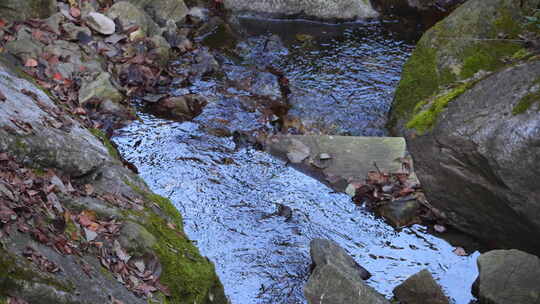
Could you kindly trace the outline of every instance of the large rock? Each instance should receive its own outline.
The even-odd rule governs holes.
[[[535,304],[540,303],[540,259],[536,256],[532,255],[516,250],[494,250],[481,255],[477,261],[479,269],[479,276],[477,280],[474,284],[474,293],[478,298],[480,304]]]
[[[345,253],[343,249],[333,242],[328,240],[315,239],[311,243],[311,251],[312,257],[315,267],[304,289],[304,293],[309,304],[390,304],[383,296],[362,281],[366,276],[365,270],[356,264],[352,258]]]
[[[408,138],[408,146],[415,160],[415,170],[426,191],[427,197],[434,206],[446,213],[450,222],[459,229],[485,240],[490,240],[533,252],[540,253],[540,239],[532,236],[540,234],[540,190],[538,183],[540,156],[540,122],[538,97],[540,93],[540,61],[532,61],[503,70],[482,80],[451,102],[441,115],[432,130],[424,135]],[[522,110],[529,100],[534,100],[529,109]]]
[[[152,0],[126,0],[129,2],[145,10],[148,15],[160,26],[162,27],[166,25],[167,21],[172,20],[174,23],[183,21],[188,13],[188,9],[186,5],[183,0],[162,0],[158,1]]]
[[[470,78],[480,70],[493,71],[506,65],[506,59],[522,52],[523,46],[511,39],[520,39],[519,35],[527,28],[523,26],[524,16],[531,15],[540,2],[539,0],[470,0],[457,8],[453,13],[426,32],[419,41],[414,52],[404,67],[400,83],[396,92],[391,111],[389,127],[397,134],[402,133],[408,128],[414,128],[421,133],[433,125],[438,111],[433,111],[433,115],[423,117],[424,119],[413,120],[414,113],[432,96],[437,94],[442,89],[462,80]]]
[[[414,159],[416,173],[426,191],[427,198],[436,208],[445,212],[450,224],[481,239],[533,252],[540,253],[540,239],[530,236],[540,233],[540,191],[537,180],[540,173],[539,163],[540,118],[537,112],[538,107],[540,64],[538,60],[525,60],[527,52],[518,42],[503,40],[484,40],[498,37],[515,38],[525,29],[520,22],[540,0],[522,1],[522,8],[517,1],[503,0],[470,0],[425,34],[405,67],[395,98],[391,115],[393,131],[406,135],[408,148]],[[510,61],[513,67],[504,69]],[[451,39],[458,36],[466,38]]]
[[[17,297],[29,303],[136,303],[182,303],[225,304],[227,300],[212,263],[201,255],[198,250],[184,234],[181,216],[170,201],[151,192],[143,181],[116,159],[116,151],[99,130],[89,131],[52,100],[13,65],[13,60],[0,54],[0,150],[2,169],[0,176],[0,208],[3,214],[13,212],[13,206],[22,206],[30,216],[16,216],[14,212],[8,219],[12,228],[8,236],[6,218],[2,215],[2,229],[0,235],[0,302],[4,303],[7,297]],[[109,258],[111,247],[117,252],[116,256],[139,270],[150,270],[168,290],[162,289],[168,296],[156,290],[151,300],[137,296],[127,285],[146,289],[151,287],[130,274],[128,282],[112,270]],[[87,229],[75,223],[74,216],[84,210],[88,214],[95,214],[98,220],[112,221],[119,229],[119,235],[104,238],[101,232]],[[100,240],[101,250],[93,250],[90,240]],[[43,269],[44,263],[55,265],[53,273]],[[35,237],[38,226],[44,227],[43,237]],[[68,189],[85,185],[86,193]],[[65,251],[68,246],[73,246],[79,254]],[[25,193],[32,186],[39,195]],[[16,220],[27,229],[16,229]],[[33,263],[26,258],[30,249],[32,253]],[[29,203],[31,194],[39,203]],[[41,197],[54,206],[45,205]],[[50,173],[59,175],[50,180]],[[3,172],[4,168],[9,168],[10,172]],[[49,181],[54,187],[48,187]]]
[[[12,21],[23,20],[31,18],[37,18],[42,19],[47,18],[56,12],[56,0],[27,0],[23,1],[17,0],[3,0],[0,4],[0,19],[4,19],[8,21]]]
[[[371,5],[370,1],[362,0],[267,0],[224,0],[225,7],[230,10],[237,13],[247,13],[275,17],[304,17],[328,20],[339,19],[343,19],[347,20],[373,18],[378,16],[378,14]]]
[[[397,173],[403,169],[400,159],[406,155],[406,146],[404,138],[394,137],[360,137],[317,135],[275,135],[268,138],[265,145],[269,152],[290,162],[292,166],[325,182],[339,191],[344,191],[351,181],[364,181],[370,171],[379,169],[385,172]]]
[[[393,293],[398,300],[402,303],[411,304],[422,304],[426,303],[433,304],[449,304],[449,300],[444,294],[441,288],[434,279],[428,270],[425,269],[410,277],[394,289]]]

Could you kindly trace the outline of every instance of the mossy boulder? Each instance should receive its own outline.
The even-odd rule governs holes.
[[[436,122],[426,129],[423,135],[408,135],[407,143],[414,160],[416,172],[432,205],[445,213],[450,224],[463,231],[498,246],[521,249],[536,254],[540,253],[540,240],[534,236],[540,234],[540,190],[537,185],[540,174],[540,96],[540,60],[536,59],[509,67],[481,79],[453,99],[438,115]]]
[[[30,18],[38,18],[42,19],[47,18],[55,13],[56,13],[56,8],[57,0],[27,0],[23,1],[17,0],[3,0],[0,4],[0,19],[4,19],[9,21],[13,21],[24,20]]]
[[[94,213],[97,217],[112,218],[121,226],[118,242],[129,252],[130,256],[142,257],[149,256],[156,257],[161,269],[159,280],[171,292],[168,296],[161,292],[154,292],[151,299],[139,297],[116,279],[113,273],[101,266],[99,256],[91,250],[85,251],[80,255],[61,254],[50,246],[34,241],[28,233],[22,233],[12,229],[9,235],[0,235],[0,300],[9,296],[19,297],[30,303],[109,303],[112,297],[124,303],[227,304],[223,288],[215,272],[213,263],[201,255],[197,248],[183,232],[182,217],[169,200],[152,193],[144,182],[133,172],[122,166],[118,153],[103,133],[97,130],[88,130],[38,87],[4,57],[0,55],[0,90],[6,98],[0,102],[0,154],[11,155],[16,163],[41,176],[52,170],[60,176],[68,176],[72,185],[89,185],[92,194],[83,194],[77,191],[58,194],[58,203],[73,214],[83,211]],[[40,270],[24,258],[22,253],[29,246],[57,265],[61,271],[50,273]],[[75,226],[70,220],[66,225],[65,233],[76,232]],[[3,208],[6,201],[2,197],[0,204]],[[111,240],[104,239],[103,244],[107,245]],[[89,274],[82,271],[84,264]],[[10,201],[16,200],[7,196]]]
[[[391,111],[389,126],[394,133],[404,133],[407,128],[406,124],[422,110],[417,105],[425,102],[431,97],[450,87],[460,85],[459,81],[469,79],[481,70],[488,71],[494,71],[506,65],[508,59],[512,59],[513,55],[523,51],[523,44],[519,42],[519,35],[528,29],[524,26],[525,16],[532,15],[540,0],[526,0],[522,1],[508,0],[470,0],[459,7],[445,19],[438,23],[424,34],[418,43],[414,52],[404,67],[401,80],[397,89]],[[421,130],[429,126],[417,124],[413,125]],[[428,122],[432,124],[436,117],[432,117]]]
[[[416,172],[425,189],[428,200],[446,214],[449,224],[492,244],[520,249],[536,253],[540,253],[540,241],[529,236],[540,234],[540,193],[537,186],[540,133],[540,61],[524,45],[521,35],[532,29],[526,25],[526,16],[532,15],[540,0],[469,0],[424,34],[406,65],[392,105],[389,127],[393,133],[405,136],[408,147],[414,159]]]

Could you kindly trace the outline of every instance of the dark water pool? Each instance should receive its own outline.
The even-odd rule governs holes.
[[[141,112],[141,120],[121,130],[114,139],[124,157],[138,166],[142,176],[154,191],[171,199],[184,216],[186,233],[196,242],[202,253],[212,260],[231,300],[234,304],[285,303],[306,303],[301,291],[309,275],[309,241],[314,238],[327,238],[336,241],[374,275],[367,283],[389,297],[393,288],[409,276],[425,268],[429,269],[455,303],[464,304],[471,300],[470,287],[477,274],[475,262],[478,252],[467,257],[456,256],[450,244],[427,233],[423,227],[417,226],[397,232],[382,221],[351,202],[348,196],[336,193],[319,182],[294,170],[263,152],[245,148],[236,149],[231,137],[218,136],[207,127],[208,120],[227,121],[229,127],[242,130],[261,127],[259,112],[245,108],[236,97],[222,95],[220,80],[209,79],[197,83],[195,87],[178,90],[205,92],[212,102],[194,122],[169,122]],[[258,30],[256,26],[249,27],[255,37],[245,41],[252,53],[243,63],[260,58],[257,47],[267,39],[269,29],[281,34],[287,49],[270,55],[270,63],[281,68],[291,80],[293,111],[307,121],[320,126],[320,132],[371,135],[383,135],[385,117],[403,63],[410,51],[409,45],[375,25],[333,26],[309,25],[290,27],[284,34],[279,24]],[[267,216],[276,211],[278,203],[292,207],[293,216],[290,222],[279,216]],[[300,42],[296,34],[313,35],[308,39]]]

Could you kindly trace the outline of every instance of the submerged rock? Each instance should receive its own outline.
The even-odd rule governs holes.
[[[203,96],[195,94],[190,94],[186,95],[162,98],[154,103],[148,103],[147,108],[153,113],[160,116],[183,121],[184,120],[189,120],[200,114],[208,102]]]
[[[540,303],[540,259],[536,256],[525,253],[518,250],[494,250],[481,255],[477,261],[479,272],[478,278],[474,285],[473,291],[478,298],[480,304],[525,304]]]
[[[536,0],[523,1],[521,7],[518,1],[504,0],[470,0],[425,34],[405,67],[392,107],[391,124],[395,133],[404,134],[415,163],[418,177],[425,189],[427,198],[436,208],[444,212],[453,226],[486,241],[491,241],[536,253],[540,252],[540,239],[529,237],[540,233],[540,194],[537,178],[540,174],[538,142],[540,138],[540,117],[537,112],[540,72],[540,60],[527,60],[528,51],[521,45],[507,39],[516,39],[525,29],[523,16],[529,15],[540,2]]]
[[[380,215],[388,221],[393,227],[399,228],[411,225],[420,221],[417,214],[421,206],[419,202],[413,197],[405,197],[390,201],[389,201],[380,207],[377,211]]]
[[[395,297],[402,303],[411,304],[422,304],[426,303],[433,304],[449,304],[449,300],[444,294],[441,288],[433,278],[431,274],[428,270],[424,269],[409,278],[395,288],[393,292]]]
[[[312,259],[315,267],[304,289],[304,293],[309,304],[387,304],[391,303],[380,294],[372,288],[363,282],[363,280],[369,278],[370,274],[364,268],[360,266],[340,247],[331,240],[315,239],[310,243]]]
[[[248,13],[274,17],[304,17],[328,20],[344,19],[348,20],[372,18],[377,17],[378,13],[374,10],[369,1],[345,0],[295,0],[291,1],[277,0],[224,0],[225,7],[229,10],[238,13]]]

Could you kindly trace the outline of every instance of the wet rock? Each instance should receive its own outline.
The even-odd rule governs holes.
[[[350,271],[361,280],[368,280],[372,275],[364,268],[354,261],[352,257],[348,255],[346,251],[333,241],[324,239],[315,239],[310,242],[310,252],[313,264],[317,267],[329,264],[333,264],[337,267],[345,271]]]
[[[412,276],[396,287],[393,291],[394,295],[401,303],[414,304],[422,304],[426,303],[435,304],[449,304],[449,300],[444,294],[441,288],[434,279],[428,270],[425,269]]]
[[[339,0],[314,0],[316,1],[302,0],[287,1],[281,0],[258,0],[254,1],[244,0],[224,0],[225,8],[237,13],[248,13],[272,17],[304,17],[328,20],[344,19],[348,20],[372,18],[377,17],[378,13],[374,10],[369,1]]]
[[[138,26],[139,28],[145,35],[150,36],[157,34],[159,34],[158,30],[158,26],[143,9],[129,2],[124,1],[120,1],[111,6],[107,12],[107,16],[112,19],[117,19],[120,23],[123,29],[126,30],[135,26]]]
[[[147,108],[153,113],[160,116],[178,120],[188,120],[192,119],[201,113],[204,107],[208,102],[203,96],[195,94],[187,94],[189,95],[167,97],[159,100],[155,103],[147,104]]]
[[[183,21],[189,10],[183,0],[163,0],[159,1],[149,0],[126,0],[130,3],[137,6],[142,9],[160,26],[164,26],[169,19],[175,23]]]
[[[88,78],[83,79],[79,93],[79,103],[83,104],[87,102],[92,99],[107,100],[114,102],[121,102],[124,98],[124,97],[115,86],[111,83],[110,79],[111,77],[109,73],[105,72],[101,72],[94,77]]]
[[[378,208],[377,212],[390,223],[393,227],[398,228],[409,226],[418,222],[419,222],[417,215],[421,205],[414,197],[405,197],[390,201],[387,202]]]
[[[264,97],[274,101],[282,100],[282,95],[278,77],[270,72],[260,71],[254,68],[249,68],[238,66],[230,66],[225,68],[225,71],[229,84],[241,90],[249,92],[251,95],[256,96]]]
[[[380,294],[363,282],[363,279],[369,278],[370,274],[360,266],[340,247],[334,241],[319,239],[314,239],[310,245],[310,250],[313,262],[315,267],[304,289],[304,293],[309,304],[350,304],[354,303],[363,304],[389,304],[389,302]]]
[[[45,19],[57,12],[56,11],[57,0],[27,0],[23,1],[13,0],[3,0],[0,4],[0,18],[9,21],[14,21],[25,20],[31,18]]]
[[[100,13],[95,12],[91,12],[85,16],[85,20],[88,26],[97,32],[105,35],[109,35],[113,34],[116,30],[116,26],[113,20],[106,16]]]
[[[344,191],[351,180],[364,180],[369,172],[375,170],[374,163],[384,172],[399,172],[403,169],[398,159],[404,157],[406,147],[404,138],[382,137],[378,138],[372,137],[362,137],[314,135],[276,135],[266,139],[265,146],[270,153],[288,160],[288,153],[296,151],[293,155],[295,161],[301,158],[298,163],[292,163],[294,167],[323,181],[328,183],[334,188],[340,191]],[[317,166],[321,161],[318,156],[324,153],[332,155],[331,159],[324,160],[324,166]]]
[[[539,282],[540,274],[540,259],[536,256],[522,252],[518,250],[494,250],[481,255],[477,261],[479,272],[479,276],[474,285],[473,291],[478,298],[480,304],[511,304],[540,303],[540,286]]]

